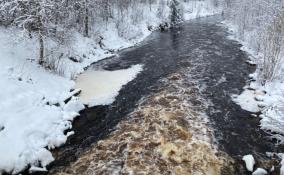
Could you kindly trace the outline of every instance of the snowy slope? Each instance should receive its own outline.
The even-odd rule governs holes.
[[[68,136],[75,133],[71,132],[64,134],[64,131],[72,128],[72,121],[84,107],[78,98],[74,98],[66,104],[63,102],[74,93],[69,91],[75,87],[74,79],[88,66],[92,63],[112,55],[118,50],[124,48],[132,46],[146,38],[152,32],[148,30],[149,25],[155,28],[168,19],[156,17],[157,11],[154,6],[152,11],[143,11],[143,18],[139,23],[135,25],[128,23],[126,18],[126,24],[120,26],[123,30],[118,31],[114,22],[110,21],[107,27],[104,25],[98,25],[92,33],[97,34],[103,37],[103,47],[99,47],[97,37],[84,38],[81,34],[74,32],[73,37],[68,46],[59,45],[50,39],[46,39],[46,53],[49,53],[49,60],[56,59],[62,54],[64,55],[56,65],[55,72],[44,69],[37,64],[38,52],[36,36],[31,39],[27,37],[19,30],[10,28],[0,28],[0,98],[0,174],[6,172],[17,174],[31,164],[30,171],[46,171],[45,166],[54,160],[49,150],[64,144]],[[113,101],[122,85],[134,78],[137,73],[141,71],[141,67],[136,67],[135,71],[130,71],[129,77],[123,82],[109,92],[112,96],[105,95],[110,97]],[[198,9],[193,12],[188,12],[188,19],[203,15],[213,14],[211,10],[208,14],[202,6],[199,6],[203,12],[196,16]],[[77,63],[68,58],[75,57],[80,61]],[[97,101],[93,104],[105,104],[105,101]],[[169,9],[165,10],[169,13]]]
[[[36,166],[40,165],[44,167],[53,160],[50,152],[45,147],[53,148],[65,143],[67,136],[71,133],[63,134],[64,130],[71,128],[71,121],[84,106],[75,98],[67,104],[61,104],[59,107],[47,105],[47,102],[52,103],[58,103],[63,101],[72,94],[68,91],[74,86],[74,82],[47,71],[41,68],[34,62],[27,60],[35,57],[34,40],[21,41],[15,44],[9,33],[18,34],[16,30],[11,31],[4,29],[0,29],[0,63],[1,67],[0,72],[0,85],[1,89],[0,94],[1,99],[0,104],[0,124],[1,128],[0,135],[0,171],[9,171],[13,170],[13,174],[21,171],[26,165],[30,163]]]

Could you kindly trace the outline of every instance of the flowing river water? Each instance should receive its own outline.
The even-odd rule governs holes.
[[[69,138],[66,144],[53,152],[56,159],[49,168],[49,174],[151,174],[156,175],[163,174],[213,175],[248,174],[241,160],[242,156],[248,154],[253,154],[257,160],[257,165],[268,168],[275,162],[266,156],[265,152],[284,152],[283,147],[276,145],[259,127],[259,118],[253,117],[251,113],[243,110],[233,102],[231,96],[240,93],[248,81],[248,75],[256,69],[247,64],[248,55],[240,49],[241,45],[236,42],[227,38],[229,31],[220,25],[221,17],[211,17],[189,21],[165,32],[155,32],[138,46],[121,52],[115,57],[101,61],[88,69],[120,70],[139,64],[144,66],[143,71],[132,81],[123,87],[112,105],[89,108],[81,112],[81,116],[74,121],[73,129],[76,133]]]

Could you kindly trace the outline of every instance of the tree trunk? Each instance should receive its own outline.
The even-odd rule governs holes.
[[[43,38],[42,33],[43,32],[39,31],[39,47],[40,45],[39,54],[39,64],[42,65],[43,65],[44,61],[44,42]]]
[[[38,33],[39,37],[38,35],[39,45],[39,64],[42,65],[44,64],[44,43],[43,34],[43,30],[44,30],[42,21],[40,15],[38,18]]]
[[[87,37],[89,36],[89,13],[87,0],[85,2],[85,12],[84,27],[84,36]]]

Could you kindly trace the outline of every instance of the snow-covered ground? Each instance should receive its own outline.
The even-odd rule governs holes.
[[[17,30],[12,31],[1,28],[0,33],[0,85],[1,89],[0,94],[1,99],[0,104],[0,158],[0,173],[4,171],[16,173],[22,170],[28,164],[44,167],[53,160],[51,153],[44,147],[52,148],[57,147],[64,143],[71,132],[65,135],[63,131],[71,128],[71,121],[79,114],[77,113],[85,107],[76,97],[66,104],[61,103],[73,94],[69,90],[74,86],[74,82],[39,67],[35,61],[29,60],[34,58],[35,49],[33,40],[27,40],[17,43],[13,42],[16,37],[12,37],[8,34],[12,32],[17,36]],[[51,104],[59,104],[56,106]]]
[[[30,171],[46,171],[45,167],[53,160],[52,154],[49,150],[64,144],[66,140],[73,132],[63,133],[68,129],[72,129],[72,121],[84,107],[83,103],[78,98],[74,97],[66,104],[64,101],[75,94],[78,90],[70,91],[78,86],[83,89],[82,96],[82,100],[93,105],[108,104],[112,102],[122,86],[133,79],[136,75],[142,69],[141,64],[126,70],[122,70],[118,74],[124,76],[109,91],[103,92],[99,91],[94,97],[89,99],[87,95],[93,94],[86,87],[81,79],[84,75],[78,78],[79,83],[75,86],[75,79],[88,66],[92,63],[107,57],[111,56],[118,50],[132,46],[146,38],[152,32],[148,30],[149,25],[154,28],[158,27],[160,23],[165,22],[165,18],[157,17],[155,7],[151,11],[147,10],[143,11],[142,18],[139,23],[134,25],[127,22],[125,18],[126,24],[119,26],[120,30],[118,30],[114,22],[110,21],[107,26],[103,24],[95,27],[94,35],[100,35],[103,39],[102,41],[103,45],[99,46],[98,39],[94,37],[84,38],[81,34],[74,32],[68,45],[59,45],[50,39],[45,39],[46,52],[50,62],[54,62],[55,72],[41,67],[37,64],[38,52],[36,36],[31,39],[26,36],[19,30],[12,28],[0,28],[0,95],[1,99],[0,104],[0,174],[6,172],[16,174],[25,169],[29,165],[31,166]],[[186,15],[186,19],[208,15],[218,12],[213,10],[208,11],[209,7],[203,2],[197,1],[198,5],[191,12],[185,9]],[[114,72],[98,71],[90,71],[90,74],[97,76],[92,79],[92,84],[97,87],[101,85],[107,86],[107,83],[113,83],[114,79],[104,79],[98,76],[112,76]],[[70,58],[76,58],[77,62],[72,61]],[[167,7],[166,11],[169,15],[169,10]],[[97,99],[103,99],[101,102]]]
[[[188,5],[184,5],[184,19],[187,20],[198,18],[206,16],[210,16],[216,14],[221,14],[223,8],[220,6],[219,8],[213,7],[213,1],[207,2],[209,1],[199,1],[195,0],[197,1],[191,1],[193,2]]]

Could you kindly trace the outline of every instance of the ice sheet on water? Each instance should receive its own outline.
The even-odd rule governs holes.
[[[76,82],[76,88],[81,88],[82,92],[80,96],[81,101],[86,104],[90,106],[104,105],[108,105],[112,103],[122,87],[124,85],[135,78],[138,73],[142,71],[142,65],[135,65],[127,69],[113,71],[99,70],[91,70],[87,71],[79,76]]]

